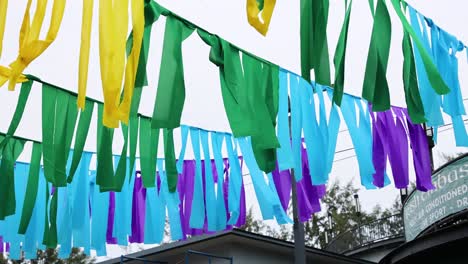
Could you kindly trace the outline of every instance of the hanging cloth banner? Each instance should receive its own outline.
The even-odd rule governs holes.
[[[442,104],[444,112],[451,116],[453,125],[456,142],[456,146],[468,146],[468,135],[464,124],[462,115],[466,115],[465,108],[463,102],[458,74],[458,60],[455,53],[462,51],[464,47],[462,43],[453,36],[437,27],[430,19],[428,23],[431,28],[432,49],[432,53],[438,69],[444,79],[445,83],[449,86],[450,92],[444,95]]]
[[[203,228],[205,217],[205,195],[203,187],[202,167],[200,149],[200,131],[196,129],[191,128],[190,133],[193,151],[194,152],[196,168],[195,173],[194,186],[193,199],[190,220],[190,227],[199,229]]]
[[[158,86],[152,121],[152,128],[167,128],[172,129],[180,126],[180,122],[185,98],[185,90],[184,75],[182,55],[182,42],[190,36],[194,29],[192,25],[189,25],[182,21],[172,16],[168,16],[166,20],[162,59],[159,77]]]
[[[128,237],[132,232],[131,228],[132,220],[132,199],[128,199],[130,198],[133,191],[135,181],[131,175],[135,174],[135,169],[127,171],[128,179],[130,180],[124,181],[121,191],[115,193],[115,206],[120,209],[115,211],[114,220],[114,225],[112,235],[114,237],[117,239],[117,244],[123,246],[128,245]],[[121,156],[114,156],[114,164],[120,164]],[[127,164],[129,164],[131,160],[127,159]]]
[[[301,0],[300,3],[301,12],[300,17],[301,58],[301,76],[308,81],[311,81],[310,70],[314,69],[315,78],[317,82],[327,86],[331,85],[330,74],[330,66],[328,50],[327,31],[329,4],[329,0]]]
[[[345,0],[345,11],[346,9],[343,25],[341,29],[336,49],[333,62],[335,67],[335,79],[333,87],[333,101],[336,105],[340,106],[344,91],[345,66],[345,62],[347,42],[349,25],[351,11],[352,5],[352,0],[349,1]]]
[[[288,73],[284,69],[280,69],[279,78],[279,97],[278,118],[277,133],[280,146],[276,151],[278,160],[278,168],[281,170],[286,170],[291,168],[294,166],[294,162],[292,153],[291,142],[289,117],[289,113],[288,86]],[[295,77],[289,76],[290,79]],[[274,173],[274,178],[276,178],[275,175]]]
[[[45,199],[44,195],[39,195],[35,201],[35,205],[33,205],[33,209],[31,217],[25,234],[23,247],[25,259],[33,259],[37,257],[37,249],[41,249],[44,250],[45,248],[42,244],[42,238],[44,230],[45,206]],[[40,169],[38,176],[38,184],[37,193],[42,194],[45,192],[46,186],[46,180],[42,169]],[[31,163],[30,172],[33,166]],[[27,188],[25,193],[29,193]],[[25,200],[28,198],[25,196]],[[25,203],[26,206],[26,200]],[[22,216],[23,219],[23,213]]]
[[[450,92],[450,89],[442,78],[441,75],[437,69],[429,54],[425,49],[423,44],[417,35],[415,31],[411,26],[407,20],[405,15],[402,10],[400,4],[402,0],[390,0],[393,6],[395,11],[400,19],[404,29],[410,36],[420,53],[422,61],[432,88],[439,94],[446,94]],[[406,7],[406,4],[403,0],[403,3]]]
[[[373,175],[373,184],[380,189],[391,183],[386,172],[389,142],[388,134],[386,125],[384,122],[384,118],[380,118],[382,117],[384,112],[372,112],[371,105],[369,105],[369,112],[371,113],[372,127],[372,139],[373,137],[372,146],[372,154],[373,164],[375,169],[375,173]]]
[[[214,160],[213,176],[215,177],[217,185],[216,210],[216,229],[217,231],[226,229],[227,217],[226,206],[225,201],[227,201],[224,190],[223,186],[224,182],[224,171],[223,160],[221,151],[224,138],[222,137],[216,137],[216,133],[212,132],[211,131],[210,135]]]
[[[8,4],[8,0],[0,0],[0,57],[1,59],[3,44],[3,39],[5,30],[7,10]]]
[[[26,141],[14,138],[10,138],[7,142],[3,148],[1,149],[2,153],[0,168],[0,186],[2,186],[2,190],[0,193],[0,200],[2,201],[0,204],[0,220],[4,220],[8,216],[15,214],[16,210],[16,200],[19,199],[15,194],[16,190],[16,186],[20,184],[15,184],[15,171],[14,173],[15,162],[23,150],[25,142]],[[5,140],[2,135],[0,139]],[[18,229],[17,227],[14,231],[16,232]]]
[[[60,188],[67,185],[66,165],[74,132],[77,115],[77,110],[74,104],[76,97],[67,92],[57,89],[46,84],[43,84],[42,93],[42,132],[43,152],[44,170],[47,181]]]
[[[133,36],[133,43],[131,52],[128,57],[127,63],[125,63],[127,29],[128,27],[128,1],[118,1],[106,0],[100,1],[99,12],[99,41],[101,72],[101,77],[104,95],[104,112],[103,121],[105,126],[111,128],[116,128],[119,124],[119,120],[128,125],[129,114],[135,83],[135,78],[137,71],[144,31],[144,2],[139,0],[131,0]],[[121,89],[123,78],[124,82],[122,101],[120,101]]]
[[[361,180],[361,184],[368,189],[374,189],[373,180],[373,175],[375,171],[372,161],[372,139],[370,123],[370,116],[369,111],[365,111],[362,105],[362,99],[353,97],[349,95],[344,95],[341,107],[341,112],[348,128],[355,150],[358,161]],[[359,123],[357,119],[356,104],[359,110]]]
[[[75,194],[73,201],[70,201],[73,203],[72,220],[72,227],[73,245],[76,247],[83,247],[86,254],[89,254],[91,247],[90,243],[91,239],[89,230],[90,230],[90,209],[90,182],[89,167],[92,155],[92,153],[85,152],[78,166],[76,176],[71,185]]]
[[[276,0],[247,0],[246,8],[248,21],[251,26],[255,28],[258,32],[264,36],[266,36],[276,2]]]
[[[92,179],[90,184],[91,206],[91,248],[96,250],[96,256],[104,256],[107,254],[106,247],[106,235],[108,220],[109,194],[109,192],[100,192],[100,186],[97,185],[97,176],[91,175]],[[111,167],[112,165],[112,158],[111,160]]]
[[[8,88],[10,91],[14,90],[16,83],[25,81],[24,77],[21,74],[28,65],[45,51],[55,39],[59,30],[63,16],[66,0],[54,0],[48,33],[45,40],[39,40],[40,33],[45,15],[45,10],[47,6],[47,0],[38,0],[36,6],[34,18],[31,25],[30,20],[30,9],[32,0],[28,0],[28,1],[20,31],[19,46],[19,53],[16,60],[9,65],[10,68],[0,66],[1,75],[8,78],[9,82]],[[4,79],[0,77],[0,87],[5,83]],[[0,21],[0,32],[2,25]],[[1,13],[0,15],[0,20],[1,22]]]
[[[208,231],[217,231],[217,204],[215,190],[215,185],[213,175],[213,171],[216,171],[216,169],[213,170],[214,164],[211,162],[208,139],[208,132],[204,130],[200,130],[200,135],[201,143],[204,154],[204,180],[205,186],[204,190],[205,196],[205,202]]]
[[[302,116],[301,103],[299,89],[299,79],[297,75],[290,74],[290,93],[291,115],[291,133],[292,147],[294,163],[294,176],[296,181],[300,181],[302,178],[301,154],[302,134]]]
[[[384,111],[390,108],[390,101],[388,84],[386,76],[391,38],[391,23],[385,0],[378,0],[374,18],[373,28],[372,32],[367,61],[363,86],[362,97],[371,103],[374,111]]]
[[[432,182],[431,162],[429,154],[430,149],[428,145],[426,132],[421,124],[413,124],[411,121],[407,112],[403,111],[406,117],[407,122],[410,141],[410,145],[412,150],[413,162],[415,170],[416,176],[416,185],[417,189],[424,192],[435,189],[435,187]]]
[[[163,239],[164,235],[165,219],[166,221],[164,203],[163,205],[161,196],[157,184],[153,187],[146,188],[146,212],[145,216],[144,237],[144,244],[152,244],[161,243]],[[157,177],[156,172],[153,174],[155,178]],[[156,165],[156,158],[153,163]]]
[[[140,154],[141,176],[143,180],[143,185],[147,188],[155,187],[156,163],[159,138],[159,133],[160,129],[155,129],[151,128],[151,119],[147,118],[140,117]]]
[[[216,136],[219,137],[224,136],[226,144],[228,154],[229,164],[230,171],[228,181],[228,208],[229,212],[228,219],[228,225],[235,225],[239,219],[240,213],[240,208],[239,201],[241,198],[241,189],[243,180],[242,177],[242,171],[241,167],[239,163],[237,152],[237,146],[236,141],[233,142],[232,136],[228,134],[223,135],[216,132]]]
[[[17,233],[20,223],[21,213],[14,213],[4,219],[1,219],[5,221],[0,221],[0,225],[4,225],[4,227],[0,229],[4,234],[0,233],[4,238],[10,245],[10,257],[12,258],[19,259],[24,242],[24,236]],[[15,182],[10,185],[14,188],[12,192],[16,197],[16,201],[14,197],[13,200],[14,207],[21,211],[26,194],[26,187],[28,175],[29,165],[30,164],[18,163],[16,165],[13,169],[14,161],[11,164],[11,172],[14,176]],[[0,208],[1,210],[5,204],[9,204],[8,200],[3,200],[3,196],[1,201],[7,201],[1,203]],[[10,163],[6,160],[4,155],[3,157],[1,166],[3,167],[3,163]],[[3,188],[2,192],[9,191],[7,188]],[[2,173],[2,178],[9,175]],[[11,143],[7,144],[7,148],[8,147]],[[13,140],[9,141],[13,143]],[[6,186],[5,184],[0,186]]]
[[[418,84],[425,113],[426,122],[428,126],[434,127],[437,132],[437,127],[444,124],[441,108],[442,108],[441,103],[442,101],[440,95],[436,93],[432,87],[428,77],[428,73],[426,72],[422,57],[418,47],[413,40],[414,59],[415,59]],[[415,31],[415,35],[422,41],[422,47],[427,52],[431,52],[432,55],[429,39],[425,19],[410,6],[408,6],[409,13],[412,27]]]
[[[78,85],[78,89],[77,104],[78,108],[82,109],[86,109],[85,105],[88,74],[89,57],[90,49],[91,33],[91,29],[93,13],[94,0],[84,0],[83,3],[82,26],[81,31],[81,36],[80,53],[79,62]]]
[[[408,33],[405,30],[403,38],[403,53],[404,57],[403,70],[403,80],[405,95],[405,99],[409,115],[411,116],[412,122],[417,124],[426,122],[425,113],[421,97],[418,86],[417,75],[416,70],[415,59],[410,37]]]
[[[31,160],[29,168],[29,173],[26,190],[27,196],[25,196],[24,205],[22,209],[21,219],[18,231],[19,234],[25,234],[28,226],[31,220],[32,215],[34,207],[35,207],[38,190],[40,170],[40,164],[42,153],[42,144],[34,142],[32,151]]]

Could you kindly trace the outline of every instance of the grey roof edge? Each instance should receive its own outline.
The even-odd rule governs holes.
[[[271,237],[258,234],[235,228],[235,229],[227,231],[218,232],[214,234],[206,234],[192,237],[186,240],[163,244],[159,246],[130,254],[126,256],[137,258],[144,258],[150,255],[156,254],[183,247],[207,241],[226,236],[236,236],[255,240],[290,248],[294,248],[294,243]],[[374,262],[358,259],[311,247],[306,247],[307,252],[315,254],[348,261],[358,264],[376,264]],[[112,264],[120,262],[120,257],[111,259],[101,262],[103,264]]]

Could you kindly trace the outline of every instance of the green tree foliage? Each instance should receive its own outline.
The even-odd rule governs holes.
[[[37,250],[37,255],[36,259],[28,260],[24,259],[24,257],[22,254],[22,258],[18,260],[10,260],[0,253],[0,264],[24,264],[28,263],[33,264],[44,264],[42,263],[51,264],[91,264],[95,263],[95,258],[87,256],[80,248],[72,248],[70,256],[66,259],[60,259],[58,256],[58,251],[55,249]]]
[[[337,235],[357,227],[358,226],[399,213],[401,209],[400,197],[396,197],[395,201],[390,208],[384,209],[380,206],[376,206],[369,212],[356,212],[356,205],[354,196],[359,190],[353,186],[351,181],[343,185],[336,181],[328,186],[326,194],[321,201],[322,211],[314,215],[310,221],[304,223],[306,242],[307,245],[319,248],[324,248],[331,239]],[[293,234],[292,225],[282,225],[279,229],[275,229],[266,224],[263,220],[255,219],[252,213],[252,209],[250,209],[247,215],[246,224],[241,229],[251,232],[271,236],[279,239],[293,241]],[[389,221],[384,225],[390,230],[396,230],[402,227],[400,224]],[[292,209],[290,205],[288,213],[292,218]],[[329,213],[332,220],[330,227],[329,216],[328,218]]]

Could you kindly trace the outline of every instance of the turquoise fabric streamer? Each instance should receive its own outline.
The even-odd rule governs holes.
[[[172,240],[177,240],[182,239],[183,235],[182,233],[182,229],[179,212],[180,198],[177,190],[170,194],[167,183],[167,176],[163,166],[165,160],[161,159],[158,159],[157,163],[160,179],[161,177],[161,187],[160,194],[161,200],[163,205],[167,206],[167,210],[169,215],[169,220],[171,236]]]
[[[20,259],[21,249],[20,243],[24,243],[24,235],[18,234],[19,225],[20,223],[21,213],[17,213],[12,215],[6,217],[4,221],[0,221],[0,222],[4,222],[3,235],[4,241],[8,241],[10,244],[10,259]],[[16,163],[14,171],[15,180],[16,208],[16,212],[21,212],[22,211],[26,188],[28,176],[29,168],[29,164],[20,163]]]
[[[189,129],[187,126],[183,125],[182,124],[181,129],[182,145],[180,153],[176,166],[179,174],[181,174],[183,169],[183,164],[186,150],[187,140],[188,133]]]
[[[284,69],[280,69],[279,74],[279,97],[278,120],[277,129],[278,139],[280,143],[281,147],[277,149],[277,154],[278,166],[280,170],[286,170],[294,167],[293,155],[292,155],[290,131],[289,127],[288,102],[288,73]]]
[[[237,152],[237,147],[234,148],[233,145],[232,135],[228,134],[224,134],[227,149],[230,168],[229,180],[228,185],[228,207],[230,214],[229,219],[227,225],[235,225],[238,220],[240,212],[240,199],[241,195],[242,175]],[[224,135],[220,133],[216,133],[216,137],[220,137]]]
[[[291,220],[289,219],[283,209],[275,188],[272,176],[268,175],[270,185],[265,182],[264,174],[258,166],[255,160],[250,138],[243,137],[237,139],[244,159],[249,170],[256,195],[263,218],[265,220],[276,218],[277,222],[280,224],[290,223]]]
[[[341,112],[348,128],[355,150],[358,162],[361,180],[361,184],[367,189],[373,189],[377,188],[373,184],[373,175],[375,172],[372,159],[372,139],[370,123],[370,116],[368,111],[365,111],[362,105],[361,99],[355,98],[349,95],[345,94],[341,106]],[[359,124],[357,121],[356,104],[359,109]]]
[[[299,94],[301,102],[302,120],[302,124],[310,168],[309,170],[313,185],[321,185],[326,183],[328,178],[325,171],[326,169],[326,164],[323,160],[324,153],[326,153],[325,140],[324,135],[322,134],[317,121],[314,98],[311,85],[303,79],[300,79],[299,86]],[[325,124],[326,126],[326,119]]]
[[[290,80],[290,91],[291,95],[290,99],[291,103],[291,128],[292,148],[294,163],[294,175],[297,183],[302,179],[302,162],[301,155],[302,133],[302,114],[300,97],[299,88],[299,80],[297,76],[291,73],[289,74]]]
[[[128,237],[132,232],[131,228],[132,212],[132,199],[129,199],[129,197],[133,197],[134,179],[131,175],[135,175],[135,165],[132,171],[128,171],[126,178],[131,179],[124,181],[121,192],[115,192],[115,207],[120,209],[119,210],[115,210],[113,232],[113,237],[116,237],[118,245],[124,246],[128,246]],[[114,156],[114,164],[119,164],[120,156]],[[131,159],[127,158],[127,168],[131,167],[130,166],[130,160]]]
[[[190,220],[190,227],[197,229],[202,229],[204,225],[205,219],[205,204],[204,199],[203,180],[201,159],[200,148],[200,131],[195,128],[190,128],[190,133],[192,145],[196,163],[196,169],[194,183],[194,189]]]
[[[413,42],[413,47],[416,66],[416,70],[418,79],[418,84],[428,126],[434,127],[435,133],[437,132],[437,127],[444,124],[441,108],[441,96],[437,94],[431,86],[423,62],[420,52],[416,45]],[[429,40],[424,18],[410,6],[408,6],[409,10],[411,24],[416,33],[423,43],[427,51],[432,54],[429,42]],[[434,140],[438,139],[435,135]],[[421,22],[422,28],[420,26]]]
[[[335,154],[337,141],[341,120],[338,112],[338,108],[336,104],[332,100],[333,96],[333,92],[328,86],[326,90],[328,97],[332,103],[329,116],[328,129],[328,146],[327,148],[326,171],[329,175],[331,173]],[[320,104],[324,104],[323,88],[320,88],[322,92],[318,91],[319,96]]]
[[[92,192],[91,211],[91,248],[96,250],[97,256],[103,256],[107,255],[106,248],[106,235],[108,219],[109,197],[109,192],[100,192],[99,187],[96,183],[96,177],[95,172],[92,175],[91,188]]]
[[[462,115],[466,114],[460,89],[460,84],[458,74],[458,60],[455,53],[462,51],[464,47],[464,45],[452,35],[436,26],[430,19],[429,24],[431,28],[432,48],[434,58],[438,69],[450,89],[449,93],[443,96],[443,102],[442,104],[444,112],[450,115],[453,123],[454,132],[457,146],[468,146],[468,135],[463,120]]]
[[[25,259],[33,259],[37,257],[37,249],[43,249],[42,240],[44,229],[45,207],[45,195],[38,195],[36,199],[35,205],[32,214],[31,219],[25,234],[25,243],[23,249],[25,253]],[[38,190],[38,194],[42,194],[45,193],[46,183],[43,168],[41,168],[39,173]]]
[[[146,244],[158,244],[162,242],[164,234],[165,220],[165,209],[162,200],[158,191],[158,185],[154,186],[156,187],[146,188],[146,210],[145,219],[144,242]]]
[[[57,221],[58,235],[58,242],[61,246],[59,252],[59,258],[67,258],[70,256],[72,245],[72,221],[71,216],[73,208],[71,202],[74,198],[75,193],[73,193],[71,184],[68,184],[64,187],[57,187],[59,197],[62,197],[58,201]],[[73,151],[69,152],[66,168],[67,176],[70,169],[73,155]]]
[[[212,132],[210,134],[212,145],[212,149],[215,162],[217,177],[217,194],[216,213],[217,219],[216,226],[216,230],[220,231],[226,229],[226,225],[227,219],[226,209],[224,201],[224,192],[223,188],[224,174],[224,170],[223,159],[221,151],[223,142],[225,137],[217,137],[216,133]]]
[[[217,231],[216,200],[214,181],[211,162],[208,139],[208,132],[204,130],[200,130],[200,134],[201,142],[204,154],[204,158],[205,182],[205,199],[206,207],[207,225],[208,231]]]
[[[89,255],[91,247],[90,242],[90,233],[89,208],[90,186],[89,165],[93,154],[88,152],[83,152],[83,154],[73,181],[72,184],[73,192],[75,193],[73,202],[72,223],[72,227],[73,243],[75,247],[83,247],[86,254]]]

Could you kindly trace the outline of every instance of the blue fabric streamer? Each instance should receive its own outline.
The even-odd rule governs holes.
[[[243,137],[237,139],[242,152],[243,157],[249,170],[256,195],[262,215],[264,220],[276,218],[277,222],[280,224],[290,223],[291,221],[285,213],[278,196],[271,173],[267,176],[269,180],[269,185],[265,180],[264,174],[258,166],[255,160],[250,138]]]
[[[297,76],[291,73],[289,74],[290,80],[290,89],[291,97],[290,95],[291,107],[291,128],[292,148],[294,163],[294,176],[297,182],[302,179],[302,162],[301,155],[302,133],[302,118],[301,103],[299,89],[299,80]]]
[[[224,172],[223,159],[221,151],[223,142],[225,137],[217,137],[216,133],[211,132],[210,134],[212,145],[212,149],[215,162],[216,171],[217,175],[217,194],[216,213],[217,219],[216,226],[216,230],[222,230],[226,229],[227,218],[226,209],[224,201],[224,193],[223,188]]]
[[[37,256],[37,248],[43,248],[42,243],[42,238],[44,230],[45,206],[45,196],[40,194],[44,194],[46,190],[46,183],[43,168],[41,168],[39,174],[38,189],[38,193],[33,211],[30,222],[26,231],[25,236],[25,242],[23,250],[24,250],[26,259],[35,259]]]
[[[168,188],[167,181],[167,176],[164,170],[164,159],[158,159],[157,163],[160,179],[161,177],[161,187],[160,194],[161,200],[163,205],[167,206],[167,210],[169,215],[169,220],[171,236],[172,240],[180,240],[183,236],[182,231],[182,227],[180,219],[179,210],[180,200],[179,195],[177,189],[174,193],[170,193]]]
[[[106,246],[106,235],[108,219],[109,197],[109,192],[100,192],[98,187],[95,182],[96,178],[95,171],[92,176],[91,187],[92,191],[91,212],[91,247],[96,250],[97,256],[103,256],[107,255]]]
[[[425,116],[427,120],[427,125],[433,127],[437,130],[437,127],[444,124],[441,108],[441,96],[437,94],[431,86],[423,62],[420,52],[416,45],[413,44],[414,55],[415,59],[418,82],[420,93],[425,112]],[[411,24],[416,33],[423,43],[427,51],[432,54],[424,18],[419,14],[410,6],[408,6],[409,10]],[[419,26],[422,25],[422,28]]]
[[[204,130],[200,130],[201,142],[204,154],[205,184],[205,201],[206,205],[207,225],[208,231],[217,231],[217,222],[216,199],[213,174],[212,170],[208,139],[208,132]]]
[[[89,165],[93,154],[88,152],[83,152],[83,154],[76,173],[74,181],[71,182],[74,194],[75,193],[73,202],[72,223],[72,227],[73,243],[75,247],[83,247],[86,254],[89,255],[91,247],[90,242],[90,220],[89,222],[90,215],[89,204],[90,190],[90,186]]]
[[[301,102],[302,118],[302,123],[307,152],[310,169],[310,174],[313,185],[319,185],[327,183],[326,164],[323,160],[323,157],[327,150],[324,143],[325,139],[319,127],[316,116],[316,112],[314,98],[311,85],[303,79],[300,79],[299,84],[299,94]]]
[[[182,145],[178,160],[176,165],[179,174],[182,173],[183,168],[183,164],[186,150],[187,140],[188,133],[189,129],[190,128],[182,124],[181,129]]]
[[[20,243],[24,243],[24,235],[17,234],[20,222],[21,214],[22,213],[17,213],[6,217],[4,221],[3,238],[6,242],[7,240],[10,244],[10,258],[15,259],[20,259],[21,249]],[[16,163],[14,171],[15,184],[16,204],[16,211],[21,212],[23,207],[24,200],[29,169],[29,164],[20,163]]]
[[[224,134],[227,149],[230,168],[230,172],[228,182],[228,207],[230,214],[229,219],[227,225],[234,225],[237,223],[240,213],[240,204],[241,192],[242,178],[242,174],[237,153],[237,147],[234,148],[233,145],[232,135],[228,134]],[[216,137],[221,137],[224,135],[220,133],[216,133]]]
[[[326,171],[329,175],[331,173],[336,149],[337,141],[341,120],[338,112],[338,108],[335,103],[332,102],[333,93],[331,89],[328,88],[327,91],[328,97],[332,103],[330,111],[328,127],[328,142],[326,166]],[[321,94],[318,90],[319,95],[320,103],[324,105],[323,98],[323,88]]]
[[[354,98],[346,94],[343,97],[341,108],[341,112],[348,128],[355,150],[358,161],[361,180],[361,184],[368,189],[373,189],[377,188],[373,184],[373,175],[375,172],[372,159],[372,139],[370,123],[370,117],[369,112],[365,113],[364,109],[362,106],[361,99]],[[358,106],[359,110],[359,124],[357,123],[356,106]]]
[[[73,208],[71,203],[75,194],[73,193],[71,184],[67,184],[67,186],[57,188],[60,199],[58,199],[57,224],[58,232],[58,243],[60,246],[59,254],[59,258],[67,258],[70,256],[72,245],[72,222],[71,216]],[[71,150],[69,156],[67,163],[66,170],[69,171],[71,164],[73,153]]]
[[[202,169],[200,149],[200,131],[195,128],[190,128],[190,133],[192,145],[196,163],[196,169],[194,183],[194,191],[192,205],[190,220],[190,228],[202,229],[204,225],[205,217],[205,206],[204,197],[203,182]]]
[[[156,187],[146,188],[146,210],[145,219],[144,242],[146,244],[158,244],[162,242],[164,236],[165,220],[165,209],[160,195],[158,191],[158,185],[154,186]]]
[[[289,108],[288,97],[288,73],[284,69],[280,69],[279,74],[279,97],[278,120],[277,129],[278,139],[280,143],[281,147],[277,149],[277,154],[278,166],[280,170],[285,170],[294,167],[294,164],[291,146],[291,138],[290,136],[288,108]]]
[[[116,237],[118,245],[124,246],[128,246],[128,236],[131,235],[132,203],[132,199],[129,199],[129,197],[133,197],[133,192],[135,180],[129,175],[135,175],[135,166],[132,171],[127,171],[126,179],[133,179],[124,181],[121,192],[115,192],[115,207],[119,210],[115,210],[113,232],[113,237]],[[118,164],[121,156],[114,156],[114,164]],[[127,158],[127,168],[129,168],[129,158]]]

